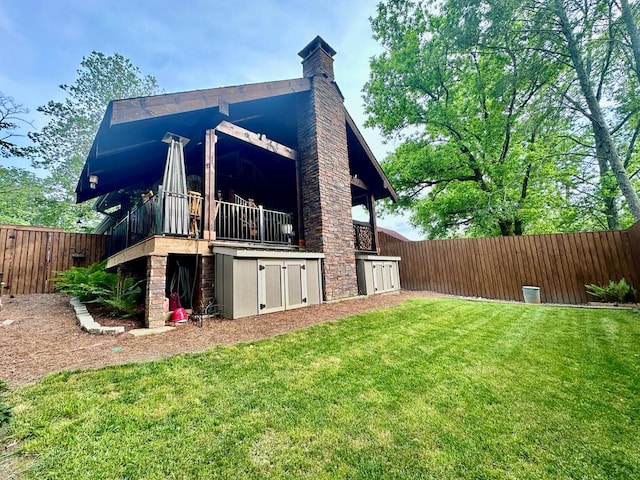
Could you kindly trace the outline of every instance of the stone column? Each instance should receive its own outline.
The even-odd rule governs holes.
[[[166,255],[151,255],[147,257],[147,279],[145,305],[145,326],[148,328],[154,328],[164,326],[164,301],[166,294],[166,275],[168,259]]]
[[[324,253],[323,270],[325,300],[331,300],[357,295],[357,282],[351,206],[351,180],[347,142],[345,110],[342,96],[333,78],[333,57],[336,52],[319,37],[317,37],[298,54],[303,58],[303,74],[312,79],[312,89],[308,96],[302,98],[298,106],[298,148],[300,155],[300,168],[305,238],[306,246],[309,251]]]
[[[202,313],[200,309],[204,310],[213,298],[214,294],[214,255],[202,255],[200,258],[199,273],[196,285],[194,304],[194,311]]]

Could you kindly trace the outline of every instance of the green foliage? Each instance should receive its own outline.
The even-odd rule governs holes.
[[[0,166],[0,223],[14,224],[19,225],[35,225],[39,224],[39,220],[45,201],[43,193],[43,180],[33,173],[25,169],[14,167],[6,167]]]
[[[558,77],[558,67],[547,62],[547,55],[543,48],[527,48],[517,20],[521,13],[517,2],[503,1],[486,6],[473,1],[448,0],[438,9],[424,8],[423,2],[381,2],[372,24],[374,35],[385,48],[384,53],[372,59],[370,80],[364,88],[368,125],[379,127],[388,137],[396,136],[403,141],[382,165],[399,195],[399,204],[390,208],[412,211],[413,222],[433,237],[467,234],[478,235],[512,235],[535,231],[535,220],[551,209],[558,210],[567,204],[562,188],[568,165],[553,162],[559,142],[554,132],[567,121],[548,99],[544,89]]]
[[[117,281],[117,274],[110,273],[105,271],[106,261],[95,263],[87,267],[72,267],[68,270],[55,272],[57,276],[50,280],[56,285],[56,290],[60,293],[66,294],[78,297],[82,301],[91,301],[95,299],[106,290],[109,290]]]
[[[159,93],[157,81],[153,76],[145,75],[128,59],[118,53],[108,56],[95,51],[82,59],[75,83],[59,85],[67,96],[63,102],[51,101],[37,110],[50,119],[40,132],[32,132],[29,136],[35,144],[32,160],[33,166],[47,169],[51,174],[47,181],[47,209],[42,216],[43,224],[73,230],[81,229],[96,224],[98,219],[90,204],[75,205],[75,188],[84,163],[107,105],[111,100],[143,96]]]
[[[12,415],[10,406],[4,403],[4,397],[8,389],[6,382],[0,379],[0,427],[7,423],[11,420]]]
[[[93,479],[97,478],[194,479],[216,478],[331,479],[640,479],[640,454],[638,447],[640,384],[640,322],[631,310],[596,310],[436,299],[409,301],[399,306],[320,325],[257,342],[216,347],[205,352],[80,372],[63,372],[14,390],[11,401],[20,407],[12,424],[12,436],[19,441],[19,454],[38,460],[23,478]]]
[[[118,273],[110,273],[105,270],[106,261],[95,263],[87,267],[73,267],[66,271],[56,272],[56,277],[50,280],[56,284],[56,290],[60,293],[76,296],[83,302],[93,302],[105,305],[113,315],[124,318],[136,315],[138,311],[137,306],[143,280],[137,281],[132,277],[125,277]]]
[[[138,302],[141,291],[140,285],[144,280],[137,281],[132,277],[119,277],[117,282],[113,288],[105,291],[98,297],[97,301],[105,305],[109,308],[113,315],[125,318],[133,316],[138,313]]]
[[[607,285],[601,286],[594,284],[585,285],[587,292],[588,293],[605,302],[621,303],[626,302],[634,302],[638,300],[638,296],[637,291],[634,287],[627,283],[625,278],[623,278],[618,282],[612,281],[611,279]]]
[[[369,126],[376,126],[399,147],[381,164],[399,195],[399,203],[385,205],[386,210],[411,212],[413,223],[431,237],[497,235],[625,228],[637,215],[632,207],[633,189],[620,190],[627,175],[619,169],[621,159],[636,189],[640,188],[640,160],[635,147],[640,136],[640,79],[629,40],[619,18],[621,5],[605,0],[541,2],[454,0],[440,2],[387,0],[379,2],[376,15],[371,21],[374,37],[383,46],[383,53],[371,59],[371,76],[363,91]],[[578,50],[570,51],[558,17],[563,8],[569,13],[570,29],[579,41]],[[579,77],[573,53],[580,57],[587,71]],[[605,116],[592,124],[596,110]],[[585,92],[591,88],[593,96],[587,101]]]

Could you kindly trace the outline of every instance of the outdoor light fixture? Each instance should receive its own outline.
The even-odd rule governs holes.
[[[94,174],[90,174],[89,177],[89,185],[91,189],[96,189],[98,181],[98,176]]]

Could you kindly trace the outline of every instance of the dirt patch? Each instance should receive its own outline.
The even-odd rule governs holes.
[[[269,337],[296,329],[362,312],[396,305],[409,298],[442,296],[436,293],[403,291],[398,294],[390,294],[365,297],[235,320],[218,319],[205,321],[201,328],[190,322],[179,326],[173,331],[165,334],[135,337],[127,333],[114,336],[92,335],[80,330],[76,323],[74,311],[69,302],[69,297],[49,294],[21,295],[14,298],[3,297],[3,306],[0,312],[0,324],[9,319],[14,322],[0,327],[0,377],[13,386],[31,382],[55,371],[93,368],[162,358],[180,353],[203,351],[216,345],[250,341]],[[111,320],[113,325],[126,323]]]

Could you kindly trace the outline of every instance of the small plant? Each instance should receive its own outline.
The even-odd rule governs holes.
[[[637,290],[627,283],[625,278],[622,278],[618,283],[610,280],[608,284],[604,286],[600,286],[595,284],[591,284],[585,285],[587,293],[605,302],[620,303],[637,301],[638,297]]]
[[[118,274],[106,272],[106,261],[95,263],[87,267],[73,267],[68,270],[55,272],[56,276],[50,280],[55,283],[57,292],[78,297],[82,301],[91,301],[105,294],[105,292],[113,289],[118,280]]]
[[[95,263],[87,267],[73,267],[69,270],[56,272],[56,276],[52,280],[56,285],[56,290],[61,293],[76,296],[82,301],[102,304],[107,307],[111,315],[125,318],[133,316],[137,313],[137,301],[141,291],[140,285],[141,281],[137,281],[132,277],[124,277],[118,273],[111,273],[106,271],[106,260],[99,263]]]
[[[133,277],[120,277],[113,290],[109,292],[105,292],[105,295],[99,297],[96,301],[108,307],[115,316],[126,318],[133,316],[137,313],[138,298],[141,292],[140,284],[145,280],[136,281]]]
[[[12,415],[10,406],[4,403],[2,398],[8,389],[6,382],[0,379],[0,428],[6,423],[10,421]]]

